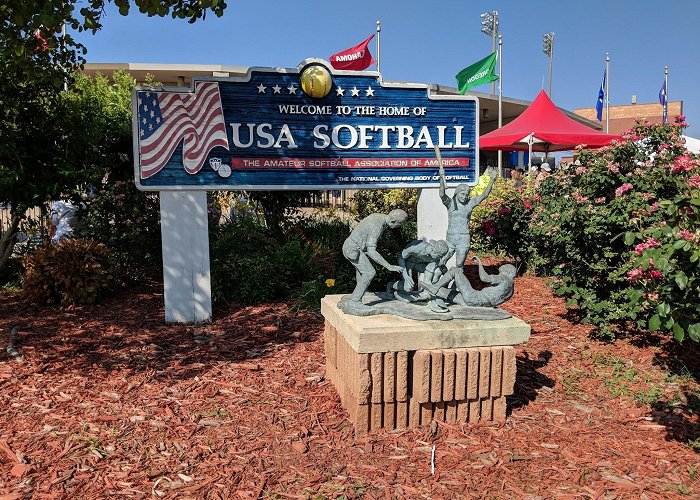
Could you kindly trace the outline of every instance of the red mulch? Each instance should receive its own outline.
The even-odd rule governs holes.
[[[162,289],[157,286],[128,290],[100,305],[68,309],[25,306],[14,293],[0,294],[0,336],[4,337],[15,324],[21,325],[19,362],[4,355],[4,340],[0,360],[0,500],[27,498],[164,497],[217,498],[666,498],[700,493],[700,456],[687,442],[698,438],[700,395],[691,354],[668,343],[645,345],[638,338],[607,344],[589,339],[589,327],[569,322],[562,299],[554,298],[542,279],[526,276],[518,278],[515,297],[504,307],[532,325],[531,341],[517,349],[518,373],[515,395],[509,399],[509,416],[505,425],[438,425],[437,429],[380,433],[357,439],[332,385],[325,379],[321,316],[313,313],[290,313],[286,304],[252,307],[218,306],[213,323],[200,327],[164,324]],[[431,450],[435,445],[435,474],[431,476]],[[686,355],[686,366],[676,361],[676,355]]]

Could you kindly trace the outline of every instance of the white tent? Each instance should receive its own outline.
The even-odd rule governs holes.
[[[700,139],[696,139],[691,137],[686,136],[682,136],[685,141],[685,145],[687,149],[691,152],[696,153],[700,153]]]

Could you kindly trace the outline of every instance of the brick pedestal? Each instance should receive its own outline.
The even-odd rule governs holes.
[[[343,406],[349,413],[358,436],[379,429],[394,430],[428,424],[433,420],[467,423],[482,421],[504,421],[506,414],[506,396],[513,393],[516,371],[515,351],[512,345],[528,341],[530,326],[516,318],[488,322],[467,320],[439,321],[417,321],[385,315],[358,317],[346,315],[335,306],[341,296],[328,296],[322,300],[322,312],[326,318],[324,336],[326,359],[326,374],[338,391]]]

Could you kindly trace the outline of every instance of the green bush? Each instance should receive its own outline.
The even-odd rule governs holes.
[[[378,189],[374,190],[364,189],[356,192],[353,197],[353,212],[361,219],[373,213],[382,213],[387,214],[394,209],[402,209],[406,211],[411,221],[417,219],[417,209],[418,191],[415,189]]]
[[[82,304],[94,304],[100,301],[110,290],[113,280],[113,276],[109,261],[109,249],[104,245],[93,240],[79,239],[63,239],[59,244],[48,244],[37,249],[25,258],[26,275],[24,279],[23,294],[28,301],[41,304],[59,304],[64,306]]]
[[[521,187],[516,188],[511,180],[498,177],[494,184],[490,195],[473,210],[471,218],[471,250],[477,253],[504,254],[514,259],[520,269],[531,255],[532,250],[527,232],[531,213],[534,180],[533,176],[527,176]],[[472,196],[478,194],[472,190]]]
[[[158,277],[162,271],[160,216],[159,202],[157,194],[139,191],[133,181],[116,181],[108,184],[98,191],[87,203],[87,209],[81,213],[79,233],[84,237],[93,239],[104,244],[111,250],[110,259],[118,280],[123,283],[133,283],[148,278]]]
[[[335,293],[345,292],[355,279],[355,269],[344,257],[342,253],[342,246],[351,231],[349,222],[339,219],[332,211],[313,216],[296,218],[291,226],[290,234],[304,242],[309,247],[314,248],[314,267],[317,280],[324,283],[329,279],[333,280],[335,284]]]
[[[210,227],[210,253],[212,288],[212,296],[214,300],[226,302],[258,303],[272,300],[285,295],[281,274],[277,266],[277,255],[280,249],[280,243],[267,233],[266,229],[251,219],[243,218],[227,222],[215,227]]]
[[[272,232],[255,219],[241,217],[233,221],[229,221],[211,229],[210,249],[212,276],[212,295],[215,300],[228,302],[257,303],[280,299],[303,292],[304,283],[317,280],[336,279],[338,260],[333,252],[338,240],[342,238],[340,246],[345,237],[343,230],[346,226],[340,222],[316,222],[298,218],[289,222],[290,228],[284,233]],[[335,238],[331,237],[335,230]]]
[[[21,287],[24,272],[24,268],[22,263],[22,259],[11,257],[8,261],[6,266],[0,269],[0,288],[13,289]]]

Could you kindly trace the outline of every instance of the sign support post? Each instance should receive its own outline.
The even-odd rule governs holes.
[[[160,191],[160,204],[165,311],[165,320],[169,323],[202,323],[210,320],[212,315],[210,270],[207,206],[207,191]]]

